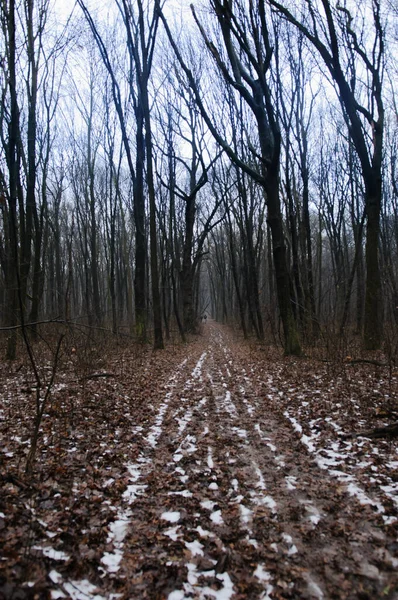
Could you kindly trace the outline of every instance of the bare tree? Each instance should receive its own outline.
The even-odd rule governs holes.
[[[257,123],[260,169],[255,168],[236,153],[217,127],[205,105],[203,98],[193,75],[183,58],[174,40],[166,20],[157,2],[162,19],[171,44],[194,93],[195,100],[209,129],[219,144],[235,164],[263,187],[268,209],[268,217],[273,243],[273,254],[277,285],[278,303],[284,330],[285,342],[285,353],[290,354],[301,354],[297,328],[293,315],[290,297],[290,280],[279,195],[280,132],[271,96],[271,91],[266,77],[272,60],[272,51],[264,1],[251,2],[247,8],[244,2],[233,2],[229,0],[211,0],[210,5],[219,27],[224,47],[217,49],[193,11],[194,17],[209,51],[213,57],[226,85],[230,87],[238,94],[251,110]],[[227,53],[224,60],[223,49]]]
[[[380,216],[382,200],[382,174],[384,111],[382,92],[382,84],[384,49],[384,34],[379,0],[372,0],[371,4],[365,3],[373,21],[372,39],[367,45],[363,30],[357,30],[357,23],[347,3],[338,4],[335,8],[329,0],[321,0],[320,6],[311,0],[305,3],[306,9],[301,15],[295,14],[284,5],[274,0],[269,0],[269,4],[305,35],[319,55],[337,88],[340,101],[351,138],[358,156],[365,186],[366,226],[366,282],[364,344],[367,349],[376,349],[380,347],[382,334],[381,305],[381,283],[379,259]],[[349,65],[354,65],[355,69],[363,69],[366,75],[364,79],[368,82],[363,100],[364,89],[352,75]]]
[[[136,313],[136,332],[141,339],[145,339],[146,319],[146,247],[145,224],[145,179],[144,175],[145,163],[150,212],[150,246],[151,278],[154,324],[154,348],[163,348],[163,341],[157,253],[155,192],[152,159],[152,140],[149,95],[149,84],[158,25],[158,12],[154,9],[151,15],[146,13],[142,0],[138,1],[136,14],[132,3],[128,0],[121,0],[118,5],[125,29],[130,66],[128,81],[136,122],[136,159],[134,167],[129,137],[127,132],[125,115],[123,110],[120,86],[106,46],[87,8],[82,0],[77,0],[88,22],[106,68],[110,76],[112,85],[112,93],[121,126],[122,137],[134,186],[134,211],[136,231],[136,245],[135,249],[136,263],[134,286]]]

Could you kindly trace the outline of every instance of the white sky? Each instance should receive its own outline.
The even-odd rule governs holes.
[[[190,18],[190,2],[187,0],[166,0],[164,7],[164,13],[168,16],[176,18],[178,14],[180,19]],[[72,11],[82,12],[80,8],[77,4],[76,0],[53,0],[53,5],[58,16],[61,22],[66,23],[66,22]],[[116,3],[115,0],[84,0],[88,8],[97,12],[102,9],[106,13],[112,6],[116,7]]]

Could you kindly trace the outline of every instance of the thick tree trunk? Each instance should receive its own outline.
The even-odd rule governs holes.
[[[280,314],[283,327],[285,342],[285,355],[301,355],[301,348],[297,328],[292,309],[290,294],[290,278],[287,265],[286,246],[284,238],[282,215],[281,213],[279,199],[279,179],[277,174],[269,172],[267,178],[265,189],[268,208],[268,212],[267,221],[271,231],[272,241],[273,259],[275,271],[277,294]]]
[[[36,122],[37,91],[38,81],[38,67],[35,55],[35,36],[33,30],[33,1],[29,0],[26,4],[27,34],[27,49],[30,78],[27,82],[28,110],[27,137],[27,170],[26,205],[24,213],[25,218],[24,227],[24,234],[20,241],[21,248],[20,269],[20,289],[22,304],[22,310],[26,311],[26,305],[29,274],[31,269],[32,257],[33,223],[37,219],[36,194],[35,190],[36,182],[36,131],[37,127]]]
[[[263,166],[264,180],[263,187],[265,192],[268,212],[267,221],[271,232],[273,259],[275,272],[276,286],[279,310],[284,333],[284,349],[286,355],[302,355],[297,325],[292,309],[291,294],[291,279],[289,271],[279,192],[280,139],[279,126],[275,120],[273,110],[269,103],[269,98],[267,104],[267,112],[263,104],[261,87],[256,95],[259,108],[256,113],[258,124],[260,144],[263,158]],[[268,124],[268,120],[272,122],[272,127]]]
[[[376,185],[367,193],[366,204],[367,218],[365,255],[366,259],[366,280],[365,303],[364,338],[365,349],[370,350],[375,350],[380,348],[382,336],[382,317],[381,294],[381,280],[379,262],[380,213],[381,211],[381,187],[380,182],[376,180]]]
[[[148,66],[146,60],[142,66],[143,70],[140,80],[140,93],[139,97],[143,106],[143,112],[145,127],[145,141],[147,176],[147,181],[149,201],[150,219],[150,255],[151,277],[151,284],[153,311],[154,333],[154,349],[164,349],[162,322],[162,309],[159,282],[159,272],[157,242],[156,205],[153,166],[153,151],[151,127],[151,119],[148,94],[148,87],[149,73],[147,72]],[[144,45],[142,46],[142,50],[145,57]],[[142,29],[144,24],[141,24]]]
[[[8,36],[9,46],[8,50],[9,72],[10,110],[10,117],[7,164],[9,172],[9,185],[7,231],[6,266],[6,301],[7,325],[11,327],[17,325],[18,303],[18,250],[16,213],[18,178],[18,170],[17,151],[19,123],[16,87],[16,49],[15,26],[15,0],[10,0],[8,15]],[[7,340],[6,359],[11,360],[16,359],[17,329],[12,329],[9,334]]]

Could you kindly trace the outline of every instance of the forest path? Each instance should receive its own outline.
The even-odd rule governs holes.
[[[0,599],[149,600],[328,599],[398,599],[398,450],[396,440],[345,439],[341,434],[358,428],[367,430],[374,421],[374,413],[398,400],[398,374],[363,365],[347,366],[344,361],[327,362],[283,357],[280,350],[242,341],[225,327],[209,320],[200,335],[184,346],[180,344],[158,353],[126,347],[104,356],[101,368],[113,377],[76,378],[81,367],[80,349],[64,358],[43,425],[34,486],[24,485],[19,471],[26,455],[29,431],[26,415],[33,409],[25,372],[1,378],[4,452],[0,456],[0,475],[4,484],[0,500]]]
[[[125,464],[129,475],[127,488],[123,491],[115,518],[109,523],[107,544],[101,559],[103,584],[114,586],[115,595],[89,597],[117,597],[119,583],[124,582],[122,597],[179,600],[194,598],[221,600],[283,598],[370,598],[393,597],[398,584],[395,559],[381,561],[380,548],[395,544],[377,525],[377,513],[383,511],[377,499],[359,503],[362,493],[350,495],[348,487],[352,482],[343,483],[315,462],[313,443],[307,435],[297,440],[294,430],[300,428],[296,420],[275,410],[275,403],[266,400],[275,396],[275,389],[265,370],[256,373],[252,363],[247,365],[247,348],[242,350],[226,329],[211,321],[205,327],[202,342],[190,348],[185,359],[175,368],[158,402],[152,402],[152,419],[134,431],[138,439],[139,453]]]

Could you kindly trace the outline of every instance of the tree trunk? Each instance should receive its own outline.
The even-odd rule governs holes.
[[[138,105],[135,112],[137,129],[136,138],[136,177],[134,187],[134,209],[135,231],[135,267],[134,286],[135,308],[135,329],[137,337],[141,341],[146,340],[146,249],[145,216],[144,177],[144,165],[145,151],[143,127],[144,125],[143,120],[142,107]]]
[[[268,210],[267,222],[270,228],[272,239],[273,258],[275,271],[277,293],[279,309],[283,327],[285,342],[285,355],[301,355],[301,348],[296,324],[294,318],[291,304],[290,293],[290,278],[287,265],[286,248],[284,237],[282,218],[279,200],[279,183],[278,176],[269,172],[265,188]]]
[[[15,0],[10,0],[8,15],[8,40],[9,44],[8,53],[10,105],[10,120],[9,127],[8,154],[7,158],[9,173],[9,190],[8,201],[6,267],[6,303],[7,325],[11,327],[16,326],[18,310],[18,250],[16,213],[18,178],[18,171],[17,150],[19,126],[19,114],[17,102],[16,81],[16,50],[15,27]],[[16,357],[17,329],[12,329],[9,334],[7,340],[6,359],[13,361]]]
[[[380,212],[381,214],[381,183],[380,179],[376,174],[374,184],[371,189],[367,191],[366,204],[367,218],[365,255],[366,261],[366,279],[365,302],[364,344],[366,350],[375,350],[380,348],[382,336],[382,314],[381,291],[381,280],[379,262]]]
[[[153,308],[154,330],[154,349],[164,349],[162,325],[162,316],[161,299],[159,285],[159,274],[157,244],[156,207],[154,183],[152,159],[152,145],[149,106],[147,95],[147,90],[145,90],[145,99],[144,108],[146,131],[145,139],[146,145],[147,167],[147,180],[149,197],[150,215],[150,253],[151,275],[151,285]]]
[[[195,319],[195,314],[193,302],[193,284],[194,272],[192,262],[193,232],[194,228],[196,208],[194,196],[189,196],[185,198],[185,236],[184,241],[182,267],[180,275],[183,313],[183,324],[185,333],[195,332],[196,328]]]

